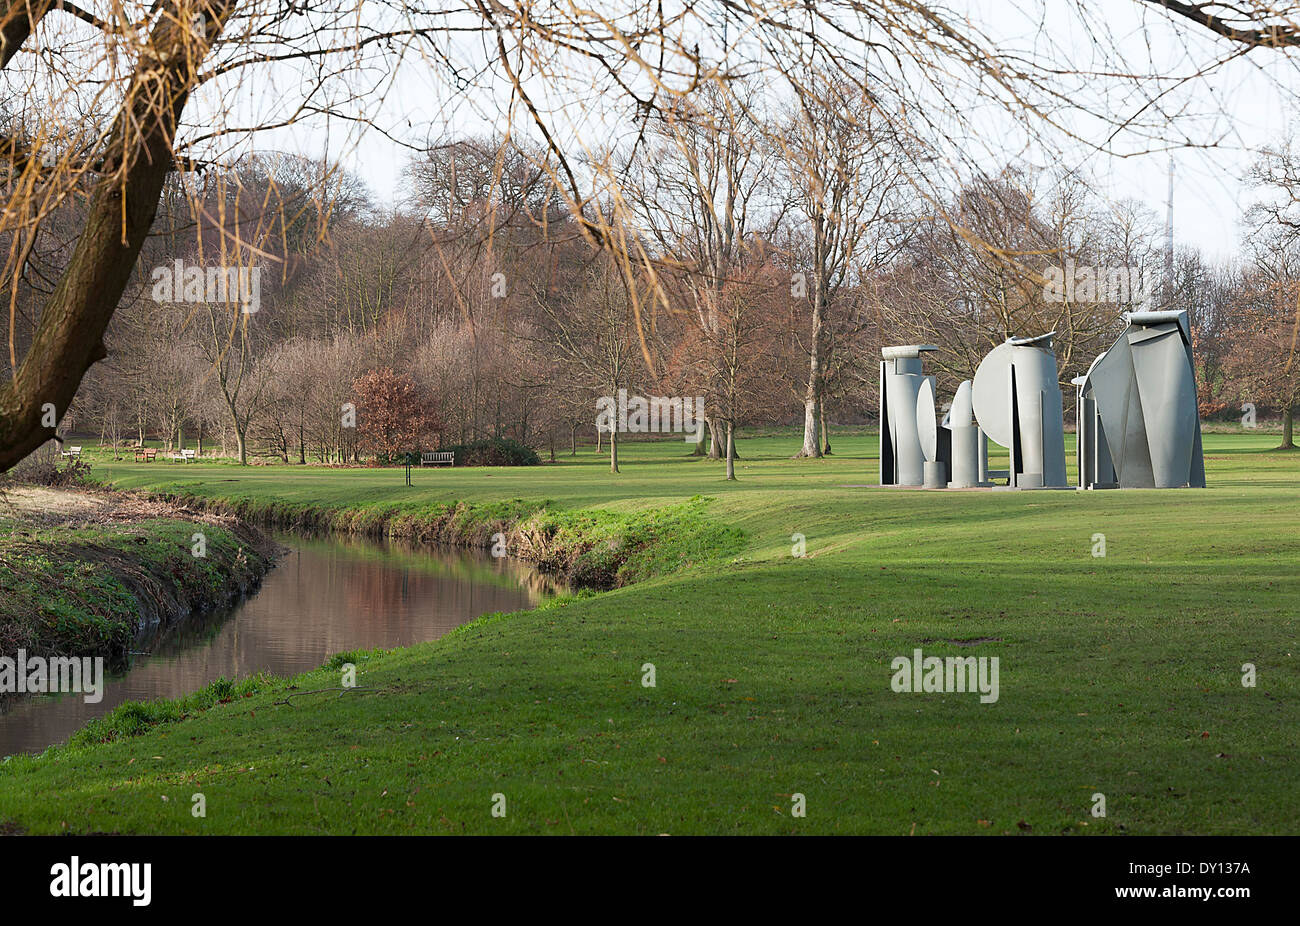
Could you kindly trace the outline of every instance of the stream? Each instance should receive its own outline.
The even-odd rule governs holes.
[[[0,756],[40,752],[125,701],[176,697],[198,690],[219,677],[242,678],[262,672],[288,676],[319,667],[333,654],[349,650],[398,647],[435,639],[482,614],[533,607],[558,589],[554,582],[520,561],[493,558],[483,552],[347,537],[308,538],[280,534],[275,538],[289,549],[253,594],[225,612],[183,621],[137,639],[133,658],[122,674],[106,675],[102,701],[87,704],[81,694],[37,696],[10,701],[0,714]]]

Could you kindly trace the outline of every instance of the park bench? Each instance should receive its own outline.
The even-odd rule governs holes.
[[[75,459],[79,459],[83,447],[79,445],[71,447],[67,450],[61,452],[61,456]]]
[[[135,461],[154,462],[157,454],[157,449],[140,447],[135,449]]]
[[[454,452],[449,451],[445,452],[423,452],[421,455],[420,466],[432,465],[440,465],[445,464],[454,466]]]
[[[189,462],[196,460],[196,451],[192,449],[183,449],[178,452],[174,452],[169,455],[169,459],[176,461]]]

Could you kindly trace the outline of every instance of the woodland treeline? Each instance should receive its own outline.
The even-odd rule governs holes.
[[[545,151],[495,137],[447,138],[412,158],[405,174],[406,197],[395,209],[375,203],[360,180],[323,161],[267,152],[169,179],[153,229],[106,335],[107,358],[92,366],[60,428],[124,447],[150,439],[250,461],[352,463],[368,456],[345,412],[366,376],[391,371],[421,408],[416,450],[502,437],[554,454],[593,440],[596,400],[616,393],[706,397],[708,427],[694,451],[724,458],[735,426],[802,424],[805,438],[790,453],[816,457],[833,449],[835,426],[874,421],[879,347],[899,343],[939,344],[935,369],[945,396],[1005,337],[1054,331],[1063,391],[1122,330],[1122,312],[1142,307],[1187,309],[1193,326],[1202,415],[1239,415],[1243,402],[1289,421],[1300,394],[1295,335],[1300,251],[1285,212],[1298,173],[1289,150],[1264,152],[1250,179],[1260,193],[1239,258],[1217,263],[1188,247],[1165,253],[1163,219],[1138,203],[1105,201],[1085,176],[1015,169],[972,177],[948,197],[938,197],[906,139],[866,117],[862,87],[845,84],[819,108],[803,106],[766,115],[776,125],[754,126],[756,104],[742,112],[706,94],[659,116],[633,158],[606,151],[590,169],[610,175],[609,196],[573,208]],[[12,339],[0,376],[8,377],[84,218],[85,201],[73,196],[42,224],[17,289]],[[157,300],[154,274],[180,260],[184,266],[253,266],[261,270],[257,312],[248,315],[234,301]],[[1114,267],[1155,283],[1152,292],[1107,293],[1099,281]],[[1052,268],[1098,268],[1096,286],[1082,278],[1063,298],[1047,284]]]

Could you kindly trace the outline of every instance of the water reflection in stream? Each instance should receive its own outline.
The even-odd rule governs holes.
[[[291,550],[266,577],[258,591],[231,611],[205,620],[189,620],[136,644],[146,655],[136,656],[126,674],[107,680],[102,701],[88,705],[80,695],[38,697],[11,702],[0,716],[0,755],[36,752],[64,740],[86,722],[125,701],[179,696],[199,689],[218,677],[246,677],[262,671],[286,676],[318,667],[333,654],[346,650],[402,646],[439,637],[450,630],[485,613],[532,607],[556,589],[550,580],[520,562],[490,558],[486,553],[348,538],[309,539],[281,535],[278,540]]]

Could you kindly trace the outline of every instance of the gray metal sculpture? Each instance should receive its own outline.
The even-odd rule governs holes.
[[[923,484],[925,458],[918,429],[917,402],[925,377],[922,372],[922,354],[938,350],[934,345],[908,345],[883,348],[880,369],[880,445],[879,480],[881,485],[919,486]]]
[[[936,427],[936,408],[937,402],[935,378],[932,376],[923,378],[918,395],[916,415],[918,433],[924,458],[923,467],[923,487],[928,489],[943,488],[947,481],[947,466],[948,446],[941,447],[941,435],[945,438],[942,443],[946,444],[947,433]]]
[[[951,406],[943,421],[942,427],[947,433],[948,452],[947,456],[949,488],[970,488],[979,485],[982,433],[975,423],[972,399],[972,382],[964,379],[958,386]]]
[[[969,380],[959,384],[954,400],[938,427],[934,424],[937,401],[934,377],[925,377],[921,384],[917,401],[917,429],[925,462],[923,466],[923,488],[972,488],[979,484],[979,447],[980,431],[975,424],[971,399],[971,384]]]
[[[1111,348],[1094,362],[1086,375],[1075,380],[1079,398],[1080,485],[1089,488],[1138,488],[1205,487],[1205,476],[1190,330],[1186,312],[1180,311],[1126,312],[1127,327]]]
[[[1118,480],[1101,425],[1094,394],[1089,382],[1089,376],[1097,364],[1095,360],[1088,374],[1074,378],[1071,382],[1076,386],[1077,440],[1076,460],[1078,469],[1079,487],[1089,489],[1118,488]]]
[[[1010,451],[1009,486],[1016,488],[1065,487],[1067,482],[1064,454],[1064,430],[1061,392],[1059,387],[1051,333],[1031,338],[1011,338],[994,348],[979,364],[972,385],[972,406],[980,426],[987,436]]]

